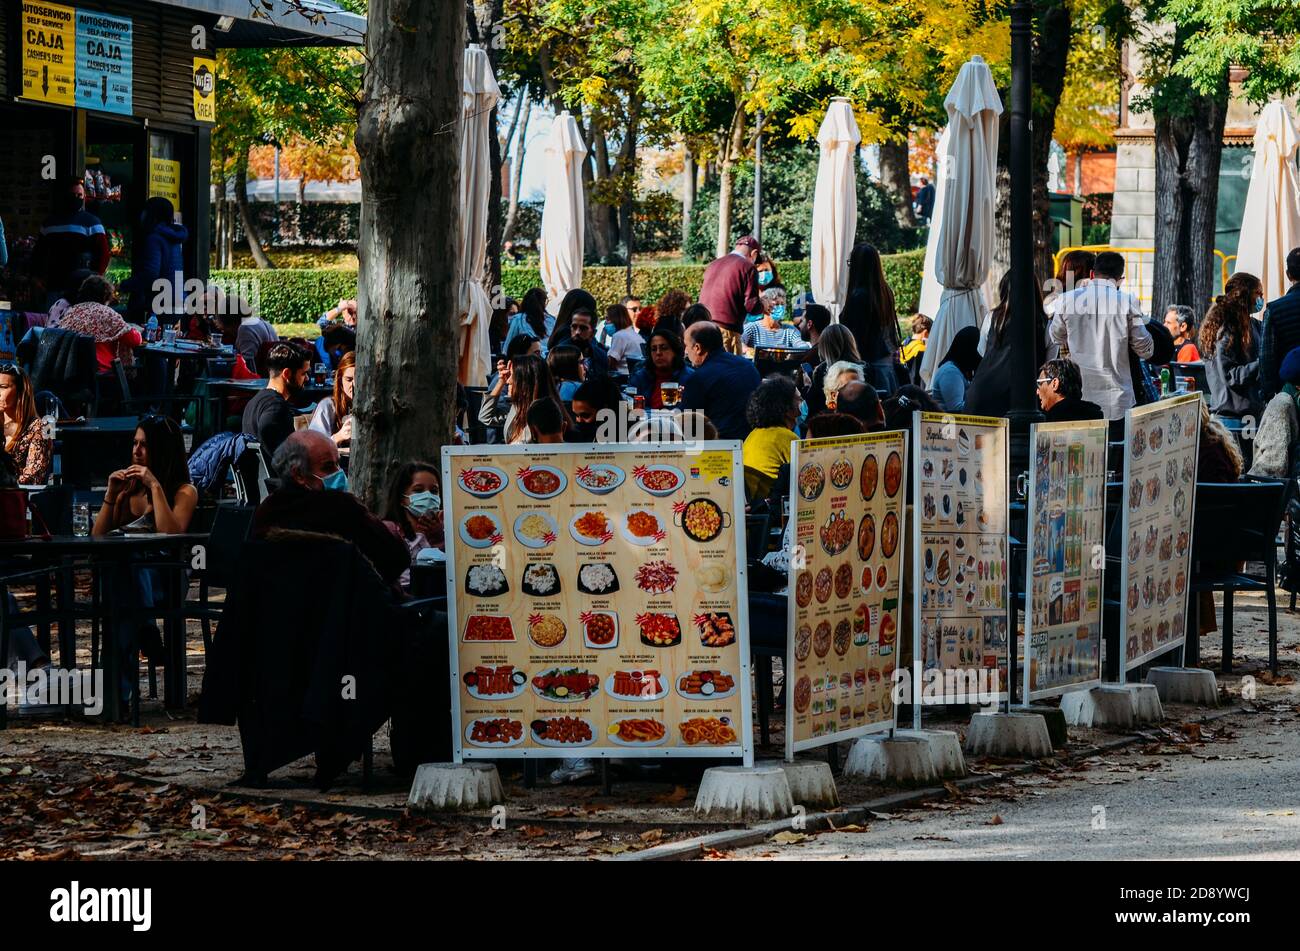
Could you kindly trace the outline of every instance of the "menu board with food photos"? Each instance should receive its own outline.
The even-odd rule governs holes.
[[[1124,548],[1121,572],[1121,647],[1126,671],[1184,644],[1185,634],[1200,426],[1200,392],[1164,400],[1128,411],[1125,422],[1123,537]]]
[[[1008,554],[1008,423],[1007,419],[923,412],[914,416],[914,607],[913,657],[924,669],[988,671],[986,684],[1004,694],[1009,647]],[[921,704],[913,704],[915,726],[919,729]]]
[[[739,441],[640,445],[536,445],[445,447],[443,454],[455,759],[518,757],[740,757],[752,764],[743,484]]]
[[[1105,513],[1105,482],[1108,424],[1105,420],[1087,421],[1037,424],[1031,428],[1030,441],[1034,453],[1028,491],[1029,543],[1026,588],[1031,594],[1025,627],[1030,649],[1025,693],[1030,701],[1098,684],[1101,678],[1101,656]]]
[[[897,643],[906,491],[907,433],[900,431],[794,442],[790,507],[795,548],[790,564],[788,629],[793,632],[786,654],[786,682],[793,685],[786,704],[786,757],[791,760],[796,751],[895,728],[896,710],[892,701],[891,681],[897,662]]]

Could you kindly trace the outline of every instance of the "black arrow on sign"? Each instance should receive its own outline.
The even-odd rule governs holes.
[[[42,88],[43,94],[48,94],[49,85],[48,78],[48,71],[49,69],[48,64],[42,66]]]
[[[102,103],[106,105],[107,99],[107,77],[106,75],[101,78],[101,97]]]

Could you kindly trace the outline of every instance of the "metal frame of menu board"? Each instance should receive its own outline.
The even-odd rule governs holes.
[[[832,732],[799,741],[794,741],[795,721],[794,685],[796,681],[795,634],[798,608],[796,603],[794,580],[797,573],[792,555],[788,576],[791,580],[787,600],[787,649],[784,658],[787,696],[785,722],[785,760],[792,762],[796,752],[879,733],[893,734],[897,728],[897,705],[892,704],[889,720]],[[884,442],[890,436],[901,435],[901,450],[905,461],[898,495],[900,500],[898,515],[899,524],[898,547],[892,559],[898,563],[899,592],[896,612],[901,625],[903,549],[908,530],[906,497],[909,442],[910,433],[906,430],[893,430],[854,436],[797,441],[792,444],[790,467],[791,475],[789,493],[790,519],[797,519],[798,507],[803,500],[799,494],[799,447],[801,442],[830,444],[844,443],[870,447],[874,442]],[[896,629],[894,652],[896,669],[902,633]],[[861,473],[856,468],[852,485],[855,489]],[[884,470],[882,465],[879,476],[883,492]],[[856,535],[851,545],[856,547]]]
[[[1105,561],[1103,557],[1099,581],[1098,602],[1096,619],[1098,635],[1097,676],[1088,680],[1075,682],[1041,690],[1030,691],[1031,649],[1034,611],[1033,590],[1035,560],[1034,529],[1038,499],[1036,456],[1039,432],[1065,432],[1094,429],[1100,431],[1102,436],[1102,465],[1100,474],[1101,536],[1099,543],[1105,545],[1105,481],[1108,423],[1104,419],[1064,423],[1032,424],[1029,431],[1030,464],[1027,491],[1025,603],[1024,620],[1024,652],[1021,707],[1028,707],[1032,701],[1058,696],[1078,690],[1089,689],[1102,683],[1101,649],[1105,639],[1102,630],[1105,595]]]
[[[648,758],[741,758],[745,766],[753,766],[753,724],[746,563],[744,482],[740,440],[721,440],[683,443],[496,445],[446,446],[442,452],[442,479],[446,532],[449,658],[454,762],[459,763],[467,759]],[[521,745],[498,748],[475,747],[466,742],[459,653],[459,589],[454,540],[454,512],[448,502],[456,497],[451,465],[456,458],[479,456],[579,455],[601,455],[627,452],[662,455],[678,459],[718,452],[730,454],[729,484],[732,492],[733,519],[731,529],[735,546],[736,631],[739,705],[738,743],[728,746],[678,747],[671,742],[644,748],[600,744],[604,737],[598,737],[590,746],[530,748]],[[592,509],[603,508],[598,496],[593,496]],[[670,685],[665,700],[677,689]]]
[[[1009,456],[1009,419],[996,417],[984,417],[946,413],[925,413],[917,411],[913,416],[913,429],[911,441],[913,499],[912,538],[913,610],[911,692],[914,730],[920,730],[922,725],[923,690],[921,679],[924,675],[923,646],[921,642],[923,564],[922,541],[925,534],[940,534],[923,530],[922,490],[923,446],[922,431],[926,424],[960,426],[964,424],[1003,430],[1003,480],[1006,490],[1002,540],[1008,566],[1011,562],[1010,553],[1009,516],[1010,488],[1007,482],[1010,473]],[[1018,641],[1010,622],[1010,590],[1009,577],[1003,577],[1007,592],[1005,615],[1007,625],[1006,652],[1009,679]],[[999,691],[996,702],[1010,704],[1008,691]],[[955,668],[965,670],[980,668]]]
[[[1125,416],[1124,452],[1121,547],[1119,553],[1121,560],[1119,593],[1120,611],[1118,648],[1120,661],[1117,666],[1120,684],[1125,682],[1127,672],[1177,648],[1185,646],[1187,636],[1188,604],[1191,593],[1191,554],[1193,543],[1196,480],[1195,473],[1199,459],[1200,417],[1198,408],[1191,426],[1193,438],[1193,477],[1189,492],[1186,523],[1188,535],[1187,568],[1188,583],[1183,595],[1183,632],[1181,637],[1151,651],[1138,654],[1131,662],[1127,660],[1129,611],[1127,594],[1131,564],[1127,554],[1131,510],[1127,496],[1133,462],[1131,449],[1135,414],[1140,417],[1201,401],[1200,391],[1161,400],[1156,403],[1130,409]]]

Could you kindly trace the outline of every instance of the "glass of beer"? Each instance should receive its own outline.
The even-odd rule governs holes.
[[[680,403],[681,391],[680,384],[675,382],[666,382],[661,385],[661,395],[663,405],[668,408],[676,407]]]
[[[315,383],[318,385],[325,385],[328,370],[327,366],[323,363],[316,363],[314,369]]]

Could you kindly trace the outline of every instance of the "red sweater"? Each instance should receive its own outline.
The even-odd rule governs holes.
[[[756,266],[749,259],[733,252],[718,258],[709,264],[705,271],[699,296],[699,303],[708,309],[714,322],[727,329],[737,332],[742,331],[747,314],[761,312]]]

